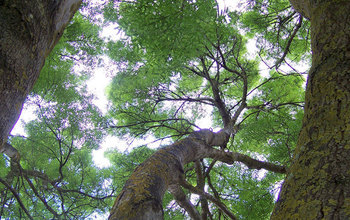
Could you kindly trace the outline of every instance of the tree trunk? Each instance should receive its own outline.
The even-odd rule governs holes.
[[[230,164],[238,161],[243,163],[250,168],[259,169],[264,168],[264,169],[280,173],[285,173],[284,167],[265,162],[259,161],[239,153],[227,152],[213,148],[212,146],[220,146],[226,142],[228,132],[224,130],[217,133],[205,129],[193,133],[180,141],[159,150],[143,163],[137,167],[125,185],[122,191],[117,198],[110,213],[109,220],[152,220],[163,219],[162,200],[165,192],[169,189],[174,194],[176,198],[180,199],[183,207],[188,207],[187,210],[193,218],[198,219],[199,215],[193,207],[186,203],[184,196],[176,185],[181,185],[183,186],[189,183],[184,183],[183,166],[188,163],[204,158],[210,158]],[[212,201],[218,205],[218,207],[232,219],[236,219],[232,213],[223,205],[213,199]],[[190,185],[188,186],[195,192],[201,191]]]
[[[321,0],[291,0],[292,4],[302,15],[311,20],[313,58],[307,86],[305,112],[302,128],[296,150],[294,160],[282,188],[279,198],[271,219],[350,219],[350,78],[350,0],[331,1]],[[137,168],[126,184],[114,205],[111,212],[110,219],[162,219],[161,201],[164,193],[171,184],[181,181],[182,166],[187,162],[206,157],[214,158],[229,163],[234,160],[229,153],[216,152],[209,146],[220,145],[219,141],[208,141],[221,134],[207,133],[201,134],[202,140],[190,138],[159,151],[143,164]],[[226,138],[221,137],[216,139],[222,141]],[[275,171],[279,169],[270,164]],[[193,212],[193,216],[199,215]]]
[[[307,86],[305,112],[303,123],[296,150],[293,164],[289,170],[271,219],[350,219],[350,94],[350,0],[331,1],[291,0],[294,7],[298,10],[311,21],[312,50],[313,54],[312,63]]]
[[[0,100],[0,152],[6,152],[3,147],[11,130],[18,119],[24,102],[39,75],[40,71],[44,64],[44,60],[53,48],[61,36],[66,26],[74,14],[80,6],[81,0],[32,0],[28,1],[22,0],[0,0]]]
[[[137,167],[125,185],[122,191],[117,198],[111,211],[109,219],[118,220],[129,220],[133,219],[138,220],[152,220],[163,219],[162,199],[165,192],[171,184],[175,184],[181,182],[183,171],[183,166],[192,161],[200,159],[208,155],[212,148],[210,146],[213,141],[214,133],[208,130],[203,130],[199,132],[195,132],[188,137],[174,144],[159,150],[142,164]]]

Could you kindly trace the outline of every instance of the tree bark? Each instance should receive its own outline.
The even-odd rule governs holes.
[[[212,158],[230,164],[232,164],[237,161],[241,162],[251,168],[259,169],[263,168],[269,170],[281,173],[285,173],[285,167],[274,165],[270,163],[259,161],[238,153],[226,152],[214,148],[211,146],[220,146],[227,142],[227,132],[223,131],[215,133],[207,129],[203,129],[192,134],[180,141],[159,150],[148,159],[144,163],[137,167],[125,185],[122,191],[117,198],[110,213],[109,220],[151,220],[163,219],[162,201],[164,193],[169,189],[173,193],[179,190],[173,184],[183,185],[184,181],[183,170],[183,166],[188,163],[204,158]],[[189,207],[189,212],[198,219],[198,214],[191,208],[189,203],[185,204],[186,200],[182,197],[182,205]],[[201,190],[194,187],[189,187],[197,193]],[[218,207],[224,210],[226,207]],[[235,219],[232,214],[231,218]],[[182,195],[178,194],[179,198]]]
[[[19,117],[24,102],[39,75],[40,71],[44,64],[45,59],[57,42],[63,33],[64,29],[80,6],[82,0],[33,0],[29,1],[23,0],[0,0],[0,100],[0,152],[6,152],[3,148],[9,134]]]
[[[332,1],[321,0],[317,1],[305,0],[291,0],[293,6],[311,20],[312,67],[309,73],[305,102],[305,112],[302,129],[300,133],[293,163],[289,170],[281,191],[280,195],[271,219],[350,219],[350,88],[350,1],[346,0]]]
[[[111,211],[109,219],[118,220],[130,220],[134,219],[141,220],[152,220],[163,219],[162,199],[164,194],[170,185],[180,183],[183,175],[183,165],[195,160],[203,158],[210,149],[210,144],[213,140],[213,133],[208,130],[203,130],[200,132],[195,132],[188,137],[178,142],[159,150],[142,164],[137,167],[125,185],[122,191],[117,198]]]

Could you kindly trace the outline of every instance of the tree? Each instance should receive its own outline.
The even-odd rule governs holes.
[[[283,85],[292,85],[294,79],[288,73],[288,81],[274,83],[277,76],[270,72],[270,78],[259,82],[259,76],[254,69],[254,64],[243,56],[242,46],[244,41],[238,33],[230,33],[225,27],[225,16],[220,16],[207,1],[185,2],[155,2],[144,1],[121,5],[119,23],[131,37],[126,43],[119,42],[114,45],[118,52],[112,53],[121,66],[126,66],[124,73],[118,75],[111,90],[111,96],[117,108],[114,113],[120,124],[114,127],[139,135],[154,129],[154,135],[158,136],[165,133],[177,136],[187,133],[191,133],[187,138],[159,150],[135,170],[116,200],[111,212],[110,219],[159,219],[163,216],[162,199],[167,188],[192,219],[213,218],[213,206],[208,206],[208,200],[218,206],[220,210],[219,216],[223,213],[233,219],[237,218],[217,196],[216,188],[210,186],[210,172],[218,160],[228,164],[239,161],[251,168],[264,168],[270,171],[284,173],[289,170],[273,215],[272,219],[345,219],[349,218],[349,188],[348,157],[349,151],[348,134],[348,101],[349,91],[348,84],[349,16],[347,15],[350,5],[349,1],[291,1],[300,14],[311,22],[312,64],[308,79],[305,110],[302,128],[290,168],[287,162],[279,166],[256,160],[246,155],[230,152],[237,142],[229,143],[230,139],[239,137],[246,122],[253,115],[259,115],[263,110],[273,114],[275,110],[287,105],[295,105],[294,109],[283,113],[292,117],[286,120],[297,120],[301,98],[296,95],[288,98],[299,87],[285,88],[288,99],[283,99],[284,92],[280,91],[280,97],[273,99],[270,95]],[[271,2],[253,1],[253,5],[263,6],[261,10],[270,20],[256,24],[262,31],[264,23],[268,31],[272,24],[279,24],[278,38],[272,39],[270,34],[262,33],[266,43],[274,49],[270,51],[262,50],[266,55],[280,55],[273,66],[278,69],[285,59],[301,52],[298,41],[303,39],[302,26],[307,22],[282,1]],[[188,103],[213,106],[215,115],[222,122],[216,122],[222,129],[218,132],[202,129],[197,132],[191,132],[200,111],[182,111]],[[196,209],[183,191],[181,187],[199,195],[202,215]],[[196,187],[189,183],[185,165],[193,161],[197,176]],[[255,10],[245,17],[258,22],[262,15]],[[180,104],[162,105],[166,101],[176,101]],[[260,91],[252,98],[247,95],[256,90]],[[217,150],[213,146],[227,147],[229,150]],[[236,17],[231,15],[229,19],[232,27]],[[213,195],[205,193],[207,183]],[[279,129],[271,129],[275,134],[283,132]],[[283,133],[284,137],[294,137],[289,133]],[[267,13],[275,11],[275,18]],[[286,147],[295,143],[285,142]],[[226,82],[231,82],[230,86],[226,87]],[[279,31],[287,30],[285,35]],[[264,155],[268,160],[270,155]]]
[[[106,213],[111,205],[111,199],[117,187],[107,184],[112,178],[110,169],[102,169],[95,166],[92,157],[92,151],[98,147],[105,133],[102,128],[105,124],[103,115],[97,107],[92,102],[93,95],[88,93],[84,84],[91,74],[87,68],[80,72],[74,70],[74,64],[88,64],[92,69],[99,61],[98,55],[102,54],[103,41],[99,37],[100,28],[78,11],[69,23],[55,46],[45,60],[45,64],[41,69],[39,78],[37,79],[26,100],[27,105],[35,106],[36,119],[26,124],[25,128],[27,134],[23,136],[10,136],[6,144],[8,149],[13,149],[14,155],[21,155],[21,158],[12,157],[8,153],[0,158],[0,189],[1,193],[0,210],[0,216],[7,219],[84,219],[94,214],[101,214]],[[88,6],[84,3],[82,9],[89,10]]]
[[[302,77],[297,72],[282,73],[273,69],[265,78],[259,74],[257,57],[248,58],[246,46],[247,38],[241,34],[238,27],[243,25],[251,28],[254,23],[248,19],[254,17],[264,17],[254,8],[245,14],[221,12],[214,1],[178,2],[167,1],[156,3],[144,1],[132,4],[120,4],[118,23],[130,37],[124,40],[109,43],[109,53],[122,70],[114,79],[110,89],[110,97],[115,105],[110,114],[119,122],[110,126],[122,135],[144,136],[151,133],[157,138],[171,137],[174,141],[182,136],[182,140],[160,149],[141,165],[136,168],[117,199],[112,209],[110,219],[157,219],[163,216],[163,196],[168,189],[173,197],[192,219],[219,218],[224,215],[231,218],[264,219],[270,215],[273,205],[272,191],[274,184],[283,178],[277,173],[285,173],[290,161],[301,119],[303,103]],[[266,31],[261,33],[273,50],[270,55],[278,67],[288,56],[294,59],[301,59],[302,55],[297,53],[287,54],[289,50],[308,50],[304,45],[308,22],[300,23],[302,19],[286,2],[272,3],[268,6],[275,9],[275,14],[286,20],[286,24],[278,26],[281,40],[268,36]],[[207,113],[212,114],[213,126],[222,128],[219,132],[201,128],[197,123],[200,118]],[[245,167],[253,169],[265,169],[271,171],[262,181],[258,181],[255,173]],[[198,202],[199,211],[190,199],[192,193],[199,195]],[[264,188],[254,193],[246,192],[253,189],[255,184],[259,184]],[[227,168],[224,164],[232,164],[239,161],[245,165],[236,165],[232,168]],[[231,177],[240,186],[237,190],[230,182]],[[253,207],[250,213],[242,203],[249,203]],[[253,198],[259,198],[260,202],[250,203]],[[267,27],[272,27],[273,23],[266,22]],[[224,184],[228,189],[219,187]],[[214,147],[220,146],[221,150]]]
[[[5,144],[9,131],[15,122],[24,99],[32,86],[47,55],[57,40],[46,21],[55,23],[57,16],[41,17],[40,9],[53,6],[51,1],[43,8],[33,4],[32,13],[24,13],[27,8],[22,2],[0,2],[2,19],[12,18],[1,24],[2,29],[1,42],[1,102],[7,104],[1,106],[1,152],[6,151],[11,158],[4,156],[1,161],[2,206],[1,215],[9,207],[8,217],[36,217],[73,218],[86,217],[95,209],[103,210],[102,201],[85,206],[84,200],[101,201],[100,196],[113,194],[114,188],[104,188],[96,194],[97,186],[107,177],[117,188],[126,175],[117,174],[122,180],[111,177],[111,170],[99,171],[91,163],[90,151],[98,145],[103,132],[101,128],[108,124],[110,133],[140,137],[152,136],[163,140],[169,138],[175,142],[158,150],[136,169],[121,191],[111,211],[111,219],[133,219],[181,218],[184,212],[171,201],[175,200],[186,211],[185,215],[195,219],[219,218],[265,219],[269,217],[274,203],[272,192],[276,183],[286,178],[273,214],[272,219],[312,219],[316,218],[349,219],[349,164],[348,121],[349,16],[350,3],[344,0],[328,1],[290,0],[297,12],[285,1],[247,1],[246,12],[219,11],[215,1],[145,1],[116,3],[112,0],[105,9],[105,18],[119,23],[127,35],[126,39],[108,44],[109,53],[122,71],[114,78],[109,94],[113,106],[106,121],[82,90],[77,90],[80,79],[77,75],[60,73],[60,82],[70,82],[66,85],[53,83],[54,90],[42,92],[53,78],[45,76],[30,99],[38,104],[39,119],[26,125],[32,137],[39,141],[31,143],[31,139],[15,137]],[[126,159],[138,165],[142,157],[148,157],[150,151],[145,148],[139,148],[126,156],[116,152],[109,154],[115,169],[127,174],[132,167],[124,165]],[[303,79],[293,66],[296,62],[308,58],[309,42],[309,24],[311,24],[312,66],[309,74],[304,106],[302,85]],[[259,58],[272,68],[267,76],[261,76],[258,66],[260,59],[248,57],[245,45],[249,36],[258,39]],[[213,122],[209,126],[219,130],[206,129],[197,122],[209,113]],[[75,1],[60,1],[57,9],[76,8]],[[62,65],[53,65],[52,71],[71,68],[69,62]],[[17,151],[12,144],[24,153],[23,160],[18,162]],[[58,10],[57,14],[68,13],[70,19],[74,10]],[[40,155],[28,156],[33,152],[40,153],[38,149],[47,150]],[[60,34],[68,20],[64,19],[64,24],[59,23]],[[80,48],[67,46],[63,52]],[[256,171],[262,168],[270,171],[265,173]],[[72,53],[58,57],[61,61]],[[63,88],[68,88],[67,95],[63,95]],[[74,177],[69,174],[72,170],[78,174]],[[286,65],[292,67],[288,72],[284,69]],[[44,34],[37,34],[36,30],[42,30]],[[168,189],[172,195],[165,194]],[[30,54],[34,50],[32,60]]]
[[[44,64],[45,59],[62,35],[64,29],[74,14],[79,8],[81,1],[77,0],[47,1],[31,1],[30,4],[24,1],[9,1],[5,0],[0,2],[0,29],[1,27],[0,42],[0,73],[1,78],[0,91],[0,100],[1,104],[0,109],[0,152],[7,152],[6,142],[9,134],[19,117],[24,101],[32,88]],[[17,153],[9,153],[13,157],[18,157]]]
[[[309,72],[305,101],[305,110],[302,128],[299,137],[293,164],[290,168],[282,188],[272,219],[297,219],[301,218],[308,219],[348,219],[350,215],[349,181],[350,175],[348,171],[350,164],[348,159],[350,154],[348,129],[349,123],[349,103],[348,99],[350,91],[347,82],[349,82],[349,41],[350,31],[349,24],[350,18],[347,12],[350,8],[350,1],[291,1],[296,9],[311,21],[312,66]]]

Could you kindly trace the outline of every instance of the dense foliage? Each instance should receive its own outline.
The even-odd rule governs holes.
[[[111,197],[115,190],[108,182],[113,176],[108,169],[100,169],[93,164],[92,157],[92,150],[98,148],[105,133],[103,129],[104,118],[97,106],[92,103],[93,95],[88,93],[85,83],[91,73],[87,68],[82,72],[74,71],[74,64],[87,64],[91,68],[99,63],[97,55],[102,54],[103,40],[99,38],[100,28],[92,23],[80,13],[77,13],[71,23],[66,29],[64,35],[46,60],[40,76],[26,102],[26,106],[35,109],[36,118],[25,125],[26,134],[22,136],[12,136],[9,141],[20,152],[21,160],[19,164],[9,160],[6,156],[1,156],[1,206],[0,215],[5,219],[27,219],[26,211],[33,219],[47,219],[56,218],[75,219],[88,217],[93,213],[103,213],[108,212],[111,201],[106,199]]]
[[[123,2],[110,1],[97,10],[86,4],[67,28],[62,38],[48,58],[37,82],[26,103],[35,106],[36,119],[26,124],[26,136],[12,136],[10,142],[21,154],[20,164],[12,162],[5,156],[0,158],[1,215],[5,218],[25,218],[29,216],[40,219],[60,218],[73,219],[83,219],[108,212],[112,204],[112,197],[118,193],[135,167],[152,154],[153,150],[143,146],[126,153],[111,150],[106,154],[112,165],[107,168],[97,168],[92,159],[92,151],[97,149],[106,135],[113,135],[123,138],[127,137],[174,141],[198,129],[205,128],[220,129],[228,124],[230,118],[234,118],[237,132],[223,149],[248,155],[254,158],[286,166],[290,164],[297,136],[301,126],[304,96],[304,74],[297,71],[298,65],[307,63],[310,56],[309,49],[308,22],[292,9],[288,0],[268,1],[252,0],[244,1],[236,11],[223,8],[217,1],[200,0],[195,1],[144,0]],[[190,163],[185,169],[186,181],[211,194],[241,219],[268,219],[272,210],[279,184],[285,177],[280,174],[249,169],[240,163],[229,165],[210,159]],[[118,68],[108,89],[108,97],[112,104],[105,115],[93,103],[93,95],[87,91],[86,82],[91,75],[91,70],[101,63],[101,54],[107,54]],[[210,219],[226,219],[225,214],[210,201],[186,189],[185,193],[202,213],[206,213]],[[116,24],[125,34],[120,40],[105,42],[99,35],[101,22],[95,17],[102,14],[105,24]],[[189,215],[175,203],[170,193],[163,200],[166,219],[182,219]],[[78,71],[73,65],[86,65],[82,71]],[[95,11],[95,15],[86,16],[86,11]],[[252,42],[256,42],[257,49],[252,48]]]
[[[309,60],[308,23],[291,8],[288,1],[249,1],[242,6],[241,11],[224,10],[214,1],[139,1],[135,3],[109,4],[104,16],[112,22],[116,21],[126,34],[125,38],[118,41],[108,43],[108,54],[120,68],[109,88],[109,97],[113,104],[110,114],[119,122],[112,126],[118,135],[133,135],[138,138],[150,135],[160,139],[166,137],[175,140],[195,130],[207,127],[222,128],[228,124],[230,118],[236,118],[237,133],[227,146],[227,150],[243,153],[252,157],[286,166],[290,164],[297,135],[300,130],[304,95],[303,91],[304,77],[297,70],[297,62]],[[186,180],[219,198],[234,213],[242,219],[266,219],[270,216],[278,188],[277,183],[283,179],[281,175],[250,170],[243,165],[237,164],[230,166],[211,160],[204,160],[198,164],[190,164],[186,169]],[[224,216],[221,210],[207,202],[200,196],[192,201],[203,212],[213,219],[218,219]],[[251,40],[256,41],[257,53],[251,54],[247,45]],[[193,192],[187,192],[187,196],[192,198]],[[242,111],[242,103],[246,103]]]

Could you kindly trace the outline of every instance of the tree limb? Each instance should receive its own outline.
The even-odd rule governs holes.
[[[284,174],[286,173],[286,167],[274,164],[269,162],[261,161],[254,159],[246,155],[240,153],[234,152],[226,152],[212,148],[209,157],[214,159],[220,161],[224,162],[228,164],[232,164],[235,162],[240,162],[244,164],[250,169],[263,169],[274,172]]]
[[[273,67],[275,67],[277,70],[281,64],[284,60],[288,53],[292,42],[298,31],[301,27],[302,26],[303,16],[300,15],[299,18],[298,22],[293,32],[290,37],[284,50],[284,52],[281,58],[277,61]]]
[[[16,199],[22,209],[26,214],[28,217],[28,218],[32,220],[33,218],[30,214],[29,212],[24,205],[20,197],[16,191],[16,190],[11,187],[6,181],[1,178],[0,177],[0,182],[7,188],[9,189]]]
[[[176,201],[181,207],[185,209],[191,218],[191,219],[198,220],[202,220],[199,213],[188,198],[187,198],[185,194],[179,185],[175,184],[171,185],[170,185],[168,189],[170,192],[174,197]]]
[[[204,197],[212,202],[216,205],[228,216],[233,220],[235,220],[237,219],[235,215],[227,208],[225,204],[218,200],[214,197],[208,193],[205,192],[201,190],[196,187],[194,187],[183,179],[180,184],[185,188],[189,190],[194,193]]]
[[[0,153],[4,153],[5,154],[9,157],[15,161],[17,161],[17,163],[20,159],[20,155],[16,148],[15,148],[11,145],[9,143],[5,143],[1,149],[0,147]]]
[[[51,207],[48,204],[45,199],[46,198],[41,197],[38,192],[37,190],[31,181],[27,176],[24,176],[25,180],[26,180],[30,187],[33,191],[36,196],[37,197],[39,198],[42,203],[43,203],[47,210],[53,214],[56,218],[59,218],[59,216],[57,212]]]
[[[196,160],[194,164],[195,169],[197,178],[197,188],[203,191],[205,190],[205,177],[203,174],[202,167],[199,161],[200,160]],[[200,201],[202,209],[202,215],[201,215],[203,220],[207,220],[207,218],[210,213],[207,199],[204,197],[200,195]]]

